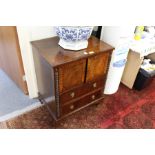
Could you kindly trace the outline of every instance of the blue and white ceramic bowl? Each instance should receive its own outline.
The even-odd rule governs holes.
[[[93,28],[92,26],[59,26],[57,27],[56,28],[56,33],[59,37],[60,38],[59,45],[63,47],[65,49],[76,50],[80,50],[86,48],[87,48],[88,44],[88,40],[91,35]]]

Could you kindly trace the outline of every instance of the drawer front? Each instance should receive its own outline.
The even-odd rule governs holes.
[[[82,59],[82,60],[75,61],[67,64],[64,64],[62,67],[61,65],[58,69],[59,71],[59,89],[60,93],[61,93],[70,89],[79,85],[82,85],[84,82],[85,73],[86,65],[86,59]]]
[[[86,105],[102,97],[103,97],[102,94],[102,90],[100,90],[87,96],[75,102],[62,106],[62,109],[61,114],[64,115],[68,114],[74,111],[79,109],[80,108],[81,108]]]
[[[106,74],[109,60],[110,53],[108,52],[107,52],[93,56],[89,58],[88,59],[87,69],[86,82],[93,81],[99,78],[100,78]]]
[[[67,102],[77,98],[81,96],[91,92],[92,91],[94,91],[100,88],[103,88],[104,80],[105,79],[100,79],[100,80],[92,82],[89,82],[87,83],[82,86],[76,88],[72,90],[61,95],[60,96],[60,102],[62,105],[67,103]]]

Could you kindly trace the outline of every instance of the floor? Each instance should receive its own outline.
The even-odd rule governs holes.
[[[23,111],[25,111],[24,109],[26,108],[27,110],[30,109],[36,105],[40,104],[38,100],[36,99],[31,99],[27,96],[23,94],[23,93],[14,83],[0,68],[0,121],[1,121],[10,117],[12,116],[10,115],[17,115]]]
[[[3,128],[27,129],[53,129],[57,128],[62,129],[78,129],[76,128],[89,129],[119,129],[117,128],[126,129],[155,129],[155,79],[153,79],[152,83],[144,89],[140,91],[132,90],[121,84],[119,90],[114,95],[106,96],[104,100],[98,104],[90,106],[80,111],[73,114],[58,122],[54,122],[51,116],[46,107],[47,106],[42,106],[33,110],[4,122],[0,123],[0,127]]]

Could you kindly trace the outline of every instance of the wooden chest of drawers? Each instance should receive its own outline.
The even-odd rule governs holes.
[[[91,37],[89,40],[88,48],[83,50],[78,51],[74,51],[66,50],[62,48],[57,44],[59,40],[57,36],[52,38],[46,39],[32,42],[33,49],[34,53],[37,52],[40,58],[47,66],[53,73],[54,86],[55,98],[55,102],[51,108],[54,114],[56,119],[59,119],[67,115],[83,108],[89,105],[99,101],[103,98],[103,90],[109,63],[113,49],[111,46],[101,41],[94,37]]]

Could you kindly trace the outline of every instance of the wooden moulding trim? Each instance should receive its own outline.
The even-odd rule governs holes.
[[[104,86],[105,88],[106,79],[107,81],[108,72],[110,65],[111,58],[112,54],[112,52],[111,52],[108,57],[108,61],[106,69],[106,73],[105,76],[106,74],[104,82]]]
[[[58,68],[55,68],[54,71],[54,77],[55,83],[54,81],[55,85],[55,97],[56,107],[56,112],[57,110],[56,114],[57,112],[57,117],[60,117],[60,102],[59,95],[60,97],[59,92],[59,73]]]

